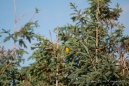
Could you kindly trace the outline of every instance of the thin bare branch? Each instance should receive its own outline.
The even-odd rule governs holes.
[[[16,14],[16,4],[15,0],[13,0],[14,8],[14,34],[16,31],[16,26],[17,28],[16,24],[17,26]],[[15,41],[14,43],[14,45],[13,49],[15,49],[16,45]]]
[[[14,8],[14,32],[16,32],[16,22],[17,24],[16,15],[16,4],[15,0],[13,0]]]
[[[50,39],[51,43],[52,41],[52,35],[50,30],[49,29]]]
[[[57,28],[57,32],[56,37],[57,44],[57,48],[58,50],[59,41],[58,30],[58,26]]]
[[[56,86],[58,86],[58,68],[59,68],[58,64],[56,64]],[[58,31],[58,26],[57,29],[56,38],[57,50],[59,45],[59,44]],[[58,54],[57,56],[57,61],[58,59]],[[57,62],[56,61],[56,63],[57,63]]]
[[[33,15],[29,21],[30,23],[35,16],[36,14],[36,10]]]
[[[27,13],[24,14],[20,17],[18,18],[17,22],[21,20]]]

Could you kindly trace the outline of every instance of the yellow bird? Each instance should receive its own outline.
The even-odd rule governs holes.
[[[69,52],[70,51],[68,47],[66,47],[65,50],[67,52]]]

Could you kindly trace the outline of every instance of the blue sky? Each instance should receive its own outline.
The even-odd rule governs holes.
[[[52,32],[53,40],[55,39],[55,35],[52,30],[58,26],[63,26],[67,24],[68,23],[72,24],[72,20],[70,20],[70,13],[71,13],[74,11],[70,8],[69,3],[71,2],[76,3],[76,4],[78,7],[78,9],[83,9],[87,7],[88,7],[88,2],[87,4],[86,0],[16,0],[16,4],[17,14],[16,13],[17,19],[21,17],[22,15],[26,14],[17,24],[17,31],[21,27],[27,22],[28,22],[31,17],[32,17],[35,10],[35,7],[39,8],[42,10],[34,17],[33,21],[39,20],[38,21],[38,25],[39,23],[40,27],[35,29],[35,33],[38,33],[44,36],[49,39],[50,38],[49,31],[49,30]],[[14,10],[13,1],[11,0],[0,0],[0,30],[3,28],[7,30],[9,30],[10,29],[13,33],[14,29]],[[116,3],[119,3],[123,10],[123,14],[122,12],[121,15],[119,19],[119,22],[123,23],[125,27],[124,33],[125,35],[129,34],[129,0],[112,0],[112,2],[111,6],[115,7]],[[10,42],[3,44],[7,47],[5,48],[12,48],[13,44],[14,43],[10,41]],[[26,64],[22,64],[22,66],[26,66],[30,63],[34,61],[31,60],[26,62],[24,63]],[[27,60],[28,55],[26,55],[23,57]],[[30,52],[29,56],[32,52],[29,48],[28,51]],[[3,39],[0,39],[0,43],[2,40]],[[30,46],[29,44],[28,46]]]

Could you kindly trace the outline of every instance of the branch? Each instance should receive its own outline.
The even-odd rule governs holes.
[[[27,13],[24,14],[20,17],[18,18],[17,22],[21,20]]]
[[[17,24],[16,15],[16,5],[15,0],[13,0],[14,8],[14,32],[16,32],[16,22]]]

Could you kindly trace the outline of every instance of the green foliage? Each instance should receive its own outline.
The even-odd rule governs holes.
[[[56,43],[53,43],[46,39],[41,39],[43,40],[38,43],[35,43],[33,47],[32,45],[32,49],[34,49],[35,50],[31,57],[30,56],[30,60],[31,58],[36,60],[37,61],[32,64],[31,65],[29,69],[29,72],[32,77],[35,77],[30,80],[31,84],[32,85],[38,86],[36,85],[50,86],[54,85],[57,78],[59,79],[59,84],[62,86],[64,83],[65,85],[64,78],[65,77],[63,77],[65,73],[65,66],[63,62],[63,55],[62,57],[64,50],[64,48]],[[59,73],[58,74],[58,75],[55,74]],[[42,38],[44,37],[39,37]]]
[[[86,9],[82,12],[81,10],[78,11],[76,6],[74,4],[70,3],[70,4],[73,10],[74,8],[75,13],[72,13],[73,17],[71,18],[75,23],[76,21],[76,25],[69,25],[62,27],[60,27],[59,31],[59,35],[63,44],[68,45],[70,45],[69,46],[71,50],[69,54],[66,58],[67,64],[71,64],[73,65],[69,65],[71,72],[68,77],[70,80],[69,85],[74,84],[78,86],[83,86],[88,85],[86,86],[92,85],[90,86],[97,85],[103,86],[112,85],[122,85],[124,86],[128,84],[128,68],[126,69],[127,66],[125,65],[126,60],[124,58],[125,51],[126,51],[126,53],[128,48],[123,46],[124,41],[122,40],[124,40],[128,43],[126,40],[129,38],[125,39],[126,37],[123,36],[123,30],[124,26],[118,22],[117,24],[117,21],[122,11],[120,7],[119,9],[119,4],[116,5],[116,8],[109,8],[108,4],[110,3],[110,0],[88,0],[90,4],[90,7]],[[121,61],[125,60],[124,61],[124,62]],[[117,57],[115,56],[118,55]]]
[[[2,42],[6,42],[12,39],[15,45],[16,43],[20,47],[15,47],[11,50],[5,50],[5,48],[1,46],[0,49],[0,69],[1,67],[0,76],[0,86],[10,86],[10,82],[14,86],[14,85],[19,86],[55,86],[53,85],[60,86],[128,86],[129,84],[128,79],[129,81],[129,75],[128,71],[129,63],[128,59],[126,57],[129,51],[129,37],[123,35],[124,25],[118,22],[118,19],[122,10],[118,3],[114,9],[109,7],[110,0],[88,0],[90,6],[82,10],[78,10],[76,5],[72,3],[69,4],[74,11],[71,18],[75,24],[73,25],[69,24],[62,27],[57,28],[54,30],[57,34],[57,38],[55,43],[51,41],[40,35],[34,34],[34,28],[38,27],[37,21],[35,22],[29,22],[24,25],[20,30],[10,34],[10,30],[1,29],[0,38],[3,33],[8,35]],[[24,59],[22,58],[25,53],[27,53],[24,48],[28,48],[24,41],[26,40],[31,43],[32,39],[37,39],[37,43],[33,44],[31,48],[33,50],[33,54],[28,58],[36,61],[33,63],[29,65],[31,66],[19,68],[21,63]],[[69,52],[65,52],[65,47],[69,48]],[[36,8],[36,14],[40,10]]]
[[[31,41],[35,36],[34,35],[33,29],[38,26],[37,23],[38,22],[28,22],[27,24],[18,31],[14,33],[10,33],[10,30],[7,31],[7,30],[2,29],[1,35],[2,34],[6,34],[9,36],[5,37],[6,38],[2,41],[5,42],[6,42],[10,40],[11,39],[12,39],[14,43],[15,43],[13,48],[14,49],[11,49],[5,50],[5,48],[1,46],[0,49],[0,69],[1,67],[0,76],[0,85],[3,86],[10,86],[10,84],[14,85],[18,83],[19,82],[18,80],[20,72],[19,74],[19,72],[20,62],[22,62],[25,60],[21,57],[23,57],[23,55],[27,53],[24,49],[25,48],[27,48],[27,46],[24,41],[25,41],[25,37],[30,43]],[[18,44],[19,44],[19,45],[18,49],[15,45]],[[25,47],[22,47],[23,46]]]

